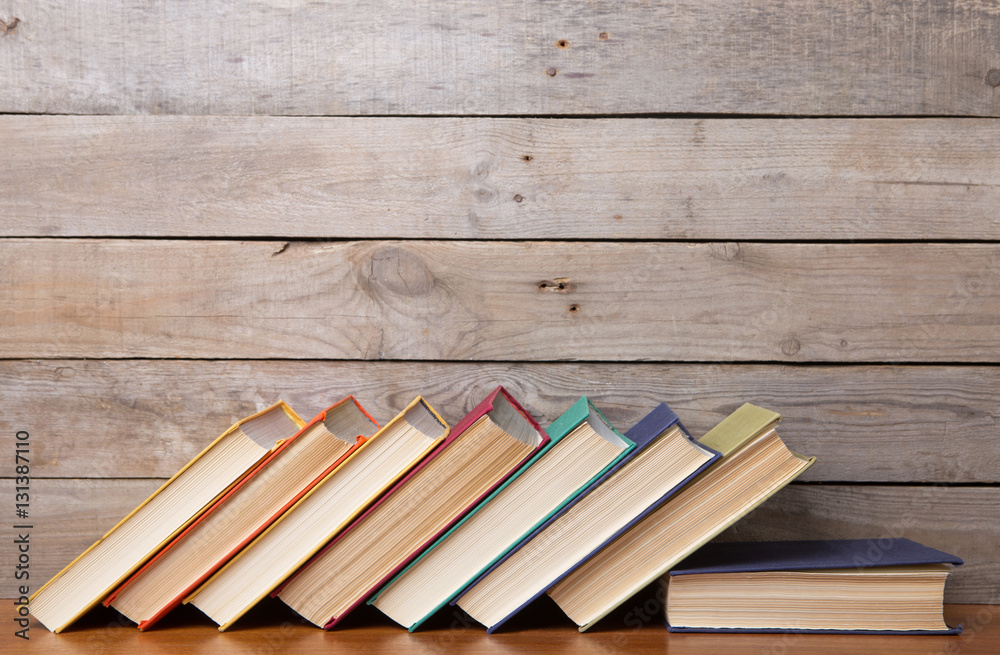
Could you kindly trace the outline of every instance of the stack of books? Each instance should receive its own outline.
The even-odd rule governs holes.
[[[98,602],[115,608],[145,631],[182,602],[197,607],[224,631],[266,596],[274,596],[320,628],[331,629],[365,601],[413,632],[445,605],[457,605],[492,632],[541,595],[548,594],[583,631],[657,579],[665,580],[668,624],[673,631],[864,631],[949,632],[941,617],[944,580],[957,558],[900,539],[892,542],[891,556],[872,566],[858,566],[856,542],[705,544],[809,468],[815,460],[790,451],[776,432],[779,414],[746,403],[700,439],[693,438],[666,404],[659,405],[628,431],[621,433],[583,396],[546,430],[501,386],[452,427],[420,396],[381,428],[354,397],[343,398],[306,424],[282,402],[233,426],[29,600],[29,611],[47,628],[59,633]]]

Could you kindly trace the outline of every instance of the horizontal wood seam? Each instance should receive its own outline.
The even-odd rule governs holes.
[[[440,119],[473,118],[569,120],[590,119],[689,119],[712,120],[740,119],[775,120],[850,119],[854,120],[877,119],[991,119],[1000,120],[1000,117],[989,114],[962,113],[958,114],[806,114],[662,112],[636,112],[632,113],[558,113],[554,114],[510,113],[442,113],[374,114],[274,114],[266,113],[244,114],[221,113],[217,114],[166,114],[172,116],[223,117],[317,118],[370,118],[374,119],[397,118],[417,118]],[[113,113],[25,112],[8,111],[0,112],[0,116],[67,116],[78,117],[135,116],[143,114]]]
[[[284,362],[307,363],[376,363],[421,364],[425,365],[463,363],[484,363],[500,365],[626,365],[630,367],[645,365],[649,366],[676,365],[705,366],[783,366],[807,368],[832,367],[867,367],[874,366],[897,367],[1000,367],[1000,361],[878,361],[874,360],[856,361],[825,361],[739,360],[660,360],[646,359],[639,361],[630,360],[582,359],[544,360],[452,359],[389,359],[265,357],[256,358],[243,356],[234,357],[98,357],[52,355],[48,356],[14,357],[0,357],[0,362],[67,361],[83,362],[112,361],[117,362],[142,361],[157,362]]]
[[[352,237],[305,237],[281,235],[229,235],[225,236],[143,235],[90,234],[86,235],[26,235],[1,235],[0,241],[31,240],[45,241],[58,240],[75,241],[88,240],[178,241],[195,242],[251,242],[336,243],[392,241],[419,242],[452,242],[497,244],[548,243],[570,244],[575,243],[698,244],[727,243],[745,244],[812,245],[992,245],[1000,243],[1000,239],[954,238],[916,239],[870,238],[848,239],[724,239],[713,238],[672,238],[668,239],[640,238],[573,237],[562,239],[548,237],[507,239],[499,238]]]

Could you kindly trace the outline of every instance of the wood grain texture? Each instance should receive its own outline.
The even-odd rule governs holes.
[[[41,360],[0,362],[0,388],[6,389],[0,431],[12,451],[15,431],[28,430],[31,437],[33,475],[60,478],[169,477],[233,422],[283,398],[307,420],[342,396],[353,392],[377,421],[386,422],[417,394],[423,394],[452,425],[498,384],[503,384],[546,427],[581,395],[587,394],[619,429],[627,429],[659,402],[667,401],[692,433],[699,437],[746,400],[782,412],[781,436],[794,450],[816,456],[819,462],[804,474],[803,480],[899,482],[1000,482],[1000,454],[995,444],[1000,414],[1000,368],[985,366],[808,366],[672,364],[415,363],[393,362]],[[13,461],[4,461],[0,476],[13,477]]]
[[[1000,602],[1000,488],[892,487],[854,486],[811,486],[793,485],[780,492],[723,534],[725,540],[748,541],[779,539],[875,539],[870,557],[874,562],[884,553],[879,546],[878,538],[904,537],[961,557],[966,563],[955,568],[948,581],[945,592],[946,602]]]
[[[994,488],[820,486],[794,485],[783,490],[724,535],[728,539],[787,539],[907,537],[964,558],[966,565],[957,568],[949,580],[946,598],[951,602],[1000,602],[996,592],[1000,582],[1000,489]],[[156,488],[161,480],[60,480],[40,479],[32,481],[32,540],[31,581],[41,585],[109,529]],[[5,590],[14,588],[13,566],[5,566],[1,576]],[[0,480],[0,492],[12,499],[14,480]],[[5,545],[4,554],[13,550]]]
[[[482,628],[453,608],[445,609],[413,635],[408,633],[372,607],[361,606],[345,622],[346,628],[325,632],[303,622],[282,602],[266,598],[235,627],[222,634],[195,608],[182,606],[166,617],[154,630],[141,633],[109,609],[95,609],[67,631],[56,636],[31,619],[30,641],[21,645],[25,651],[64,655],[133,652],[161,655],[180,653],[219,655],[253,653],[324,654],[332,651],[369,654],[402,652],[423,655],[458,652],[476,655],[529,652],[544,655],[604,655],[621,652],[649,655],[779,655],[789,652],[807,652],[817,655],[955,655],[994,655],[1000,648],[1000,607],[987,605],[945,605],[945,618],[949,625],[964,624],[965,632],[959,636],[860,635],[856,636],[669,634],[659,620],[656,597],[636,599],[634,605],[582,635],[546,596],[506,624],[504,631],[486,637]]]
[[[855,115],[890,114],[1000,115],[998,81],[1000,28],[995,4],[983,0],[833,3],[809,0],[790,5],[780,0],[683,0],[669,4],[605,0],[587,4],[514,0],[496,3],[423,0],[362,5],[344,0],[297,2],[220,0],[208,6],[145,0],[5,0],[0,9],[5,24],[17,23],[0,35],[0,69],[6,73],[1,112],[344,115],[361,114],[552,114],[671,112]]]
[[[44,357],[291,358],[479,360],[844,361],[996,362],[1000,353],[1000,246],[963,244],[837,245],[704,243],[396,242],[261,242],[11,239],[0,241],[0,280],[6,292],[0,299],[0,355],[6,358]]]
[[[738,240],[923,239],[1000,239],[1000,124],[991,119],[756,120],[372,118],[73,116],[0,116],[0,236],[100,236],[550,239],[715,239]]]
[[[453,422],[500,382],[546,425],[585,392],[622,428],[665,399],[697,436],[747,399],[784,413],[781,433],[791,447],[820,459],[799,484],[790,486],[723,536],[728,539],[906,536],[964,557],[946,589],[948,600],[1000,603],[1000,367],[1000,123],[1000,101],[1000,9],[985,0],[825,3],[760,0],[449,3],[433,0],[362,5],[344,0],[176,3],[163,0],[0,0],[0,113],[115,115],[0,115],[0,432],[9,446],[17,429],[31,431],[32,586],[36,589],[234,421],[282,397],[306,417],[351,392],[383,423],[419,392]],[[951,621],[967,624],[959,639],[667,635],[647,605],[628,604],[595,635],[579,635],[545,602],[507,633],[489,638],[450,614],[423,635],[407,635],[374,612],[360,612],[348,630],[329,635],[302,625],[279,603],[268,603],[234,634],[222,635],[190,609],[143,639],[101,609],[80,630],[56,637],[34,623],[29,649],[47,652],[316,652],[329,649],[410,651],[665,652],[1000,652],[997,606],[950,608]],[[835,116],[843,118],[663,118],[673,114]],[[9,538],[2,554],[4,589],[15,590]],[[0,495],[14,496],[10,457],[0,467]],[[852,240],[927,242],[855,244]]]
[[[195,655],[222,655],[252,653],[325,654],[330,652],[435,655],[452,652],[487,655],[528,652],[544,655],[604,655],[621,652],[649,655],[780,655],[790,652],[807,652],[817,655],[955,655],[994,655],[1000,648],[1000,607],[987,605],[945,605],[945,619],[950,625],[963,624],[966,630],[959,636],[860,635],[856,636],[669,634],[659,620],[659,603],[654,596],[638,597],[628,609],[616,614],[582,635],[546,596],[532,604],[531,609],[513,618],[502,632],[490,635],[455,608],[443,610],[415,633],[409,634],[372,607],[361,606],[346,619],[343,628],[328,633],[304,622],[279,600],[265,599],[236,626],[222,634],[196,609],[185,605],[173,611],[154,630],[142,632],[107,608],[97,608],[67,631],[55,636],[31,618],[30,641],[20,645],[24,651],[61,655],[143,652],[149,655],[188,653]]]

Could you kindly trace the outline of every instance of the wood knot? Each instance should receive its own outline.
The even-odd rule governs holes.
[[[965,278],[963,285],[966,292],[973,295],[981,295],[988,286],[984,277],[978,273],[974,273]]]
[[[516,194],[513,198],[514,202],[519,203],[523,202],[523,198],[520,194]]]
[[[799,352],[801,348],[800,342],[795,337],[789,337],[782,341],[780,345],[782,353],[787,356],[793,356]]]
[[[571,304],[568,308],[569,312],[574,314],[579,313],[580,309],[579,305],[577,304]]]
[[[75,377],[75,369],[71,367],[57,367],[53,373],[53,377],[56,379],[69,378]]]
[[[471,183],[471,192],[474,202],[484,205],[491,205],[495,203],[499,194],[492,180],[492,176],[497,166],[497,160],[494,155],[487,153],[482,153],[470,169]]]
[[[741,251],[740,244],[732,242],[728,242],[726,243],[713,243],[710,248],[713,256],[717,258],[729,261],[735,260],[739,258]]]
[[[994,88],[1000,87],[1000,69],[992,69],[988,71],[985,80],[986,84]]]
[[[609,37],[607,32],[600,32],[598,38],[601,40],[608,40]]]
[[[551,280],[544,280],[538,283],[537,287],[540,292],[547,293],[568,293],[573,290],[573,286],[571,283],[570,278],[555,278]]]
[[[495,160],[490,156],[485,156],[475,162],[470,171],[473,179],[479,180],[483,180],[489,177],[493,171],[496,165]]]
[[[395,246],[385,246],[377,249],[371,257],[368,278],[370,286],[377,286],[398,295],[409,296],[419,296],[430,292],[434,286],[434,276],[421,258],[411,251]]]
[[[569,42],[564,39],[562,39],[556,42],[556,46],[561,49],[565,49],[569,46]]]
[[[8,23],[0,18],[0,30],[5,34],[11,34],[18,26],[21,20],[17,17],[13,17]]]
[[[479,184],[473,189],[472,194],[475,201],[480,204],[490,205],[496,202],[498,193],[496,189],[491,186],[483,184]]]
[[[546,74],[551,77],[557,76],[557,72],[558,72],[556,68],[549,68],[546,70]]]

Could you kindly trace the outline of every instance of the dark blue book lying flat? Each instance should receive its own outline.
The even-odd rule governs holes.
[[[962,559],[904,538],[733,543],[710,543],[675,567],[662,581],[667,588],[667,628],[672,632],[929,634],[960,634],[961,626],[949,628],[943,620],[943,589],[951,565],[962,565]]]

